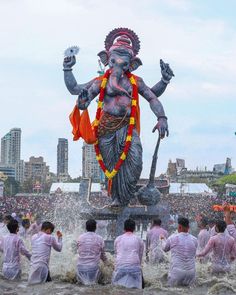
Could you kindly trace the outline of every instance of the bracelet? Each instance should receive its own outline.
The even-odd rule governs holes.
[[[165,120],[169,119],[165,116],[160,116],[159,115],[158,120],[161,119],[167,119]]]
[[[161,80],[163,83],[168,84],[171,82],[167,80],[165,80],[162,76]]]
[[[63,71],[72,71],[72,68],[63,68]]]

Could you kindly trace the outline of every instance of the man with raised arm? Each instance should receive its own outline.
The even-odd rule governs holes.
[[[57,240],[52,234],[55,227],[51,222],[46,221],[42,223],[41,231],[38,233],[32,236],[31,242],[32,248],[32,253],[30,269],[28,281],[29,284],[34,284],[43,283],[51,281],[51,278],[49,270],[49,263],[51,252],[51,247],[58,252],[61,252],[62,248],[62,235],[60,231],[57,231]]]
[[[166,252],[171,251],[171,264],[168,276],[168,284],[171,286],[187,286],[192,284],[195,280],[195,272],[196,274],[195,265],[195,258],[197,246],[197,240],[195,237],[188,233],[189,229],[189,220],[184,217],[178,217],[178,233],[171,235],[165,242],[164,237],[161,237],[163,242],[163,250]]]
[[[224,214],[224,218],[227,225],[227,229],[228,233],[235,239],[236,242],[236,229],[235,225],[232,220],[231,216],[230,207],[228,204],[226,204],[223,206]]]
[[[222,220],[218,220],[216,223],[215,229],[216,228],[217,235],[211,237],[204,249],[201,252],[197,254],[197,257],[203,257],[207,255],[208,253],[213,252],[212,259],[212,272],[215,273],[221,273],[230,272],[231,266],[231,262],[236,256],[236,245],[234,240],[231,236],[226,233],[226,222]]]

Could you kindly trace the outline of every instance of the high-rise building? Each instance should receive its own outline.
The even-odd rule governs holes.
[[[43,157],[32,157],[34,156],[30,157],[29,162],[25,162],[25,179],[32,179],[33,183],[33,184],[37,184],[41,186],[42,187],[44,187],[45,184],[47,179],[47,175],[49,174],[49,168],[44,161]]]
[[[25,182],[24,181],[25,167],[25,165],[24,160],[21,160],[17,162],[15,166],[16,180],[20,182],[21,183]]]
[[[213,168],[213,171],[216,172],[221,173],[227,175],[232,173],[233,171],[232,165],[231,164],[231,160],[230,158],[226,158],[226,163],[222,164],[215,164]]]
[[[10,167],[15,169],[15,179],[21,182],[23,181],[23,176],[24,164],[22,160],[20,160],[21,154],[21,129],[19,128],[12,128],[6,135],[1,138],[1,164],[8,168]]]
[[[92,181],[95,182],[100,182],[102,173],[100,168],[99,164],[96,159],[96,155],[95,153],[94,146],[92,145],[86,144],[84,141],[82,149],[82,176],[85,178],[92,178]]]
[[[11,136],[10,132],[5,135],[5,136],[1,138],[1,164],[4,165],[8,165],[10,161],[10,148]]]
[[[1,163],[5,165],[10,165],[14,166],[19,160],[20,162],[21,150],[21,129],[19,128],[12,128],[1,140]]]
[[[64,138],[60,138],[58,139],[57,152],[57,177],[59,181],[67,180],[69,178],[68,169],[68,140]]]

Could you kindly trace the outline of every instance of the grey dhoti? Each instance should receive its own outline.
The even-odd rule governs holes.
[[[117,199],[122,206],[126,206],[129,202],[134,196],[136,189],[136,184],[140,177],[142,169],[142,148],[140,138],[135,128],[133,132],[131,144],[128,154],[120,169],[116,175],[112,180],[112,190],[111,192],[113,200]],[[127,124],[121,128],[117,130],[99,137],[99,146],[105,165],[109,171],[112,171],[119,159],[124,149],[128,126]]]

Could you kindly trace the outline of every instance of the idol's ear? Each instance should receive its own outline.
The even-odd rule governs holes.
[[[108,52],[104,50],[102,51],[97,54],[99,57],[103,65],[106,66],[108,65]]]
[[[137,57],[134,57],[131,61],[129,70],[131,71],[129,72],[135,71],[138,67],[142,65],[142,64],[141,60]]]

